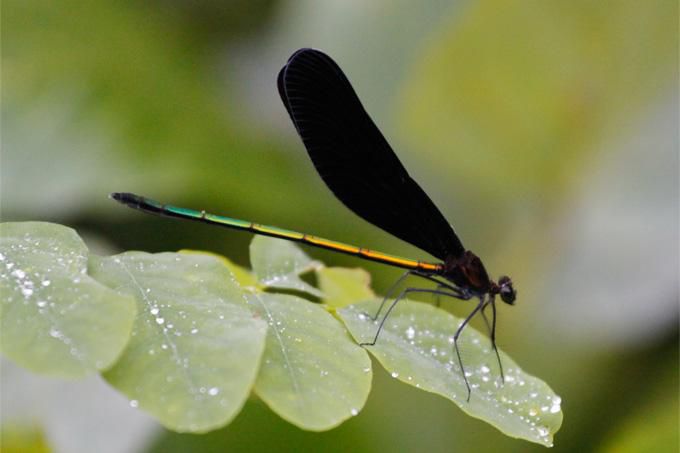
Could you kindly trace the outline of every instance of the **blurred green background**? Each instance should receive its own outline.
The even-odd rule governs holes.
[[[75,227],[96,254],[132,249],[156,251],[190,248],[219,252],[246,266],[249,235],[142,215],[107,200],[109,191],[129,191],[181,205],[319,235],[411,257],[430,258],[360,220],[335,200],[316,174],[277,95],[276,73],[295,49],[312,46],[328,52],[347,73],[364,104],[411,173],[450,220],[467,247],[483,257],[492,275],[511,274],[520,293],[516,307],[500,307],[499,344],[527,371],[546,380],[563,399],[564,423],[555,440],[555,451],[644,452],[678,451],[678,1],[551,1],[525,0],[390,2],[243,0],[62,1],[50,2],[6,0],[2,10],[2,113],[1,204],[3,221],[43,220]],[[511,439],[482,422],[465,416],[450,402],[394,381],[375,363],[374,389],[363,412],[340,427],[327,433],[305,433],[281,420],[254,398],[230,426],[204,436],[168,433],[97,379],[69,382],[33,376],[4,360],[2,368],[3,451],[124,452],[311,451],[541,451],[542,447]],[[372,272],[375,289],[382,293],[401,272],[344,256],[308,249],[311,255],[333,265],[362,266]],[[450,310],[461,315],[468,307],[452,302]]]

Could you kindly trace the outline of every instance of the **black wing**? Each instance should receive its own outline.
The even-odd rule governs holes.
[[[427,195],[409,175],[377,127],[364,109],[344,73],[332,59],[320,51],[312,49],[301,49],[292,55],[278,75],[278,90],[285,106],[318,172],[331,191],[351,210],[372,224],[444,261],[449,256],[460,256],[465,249],[450,225]]]

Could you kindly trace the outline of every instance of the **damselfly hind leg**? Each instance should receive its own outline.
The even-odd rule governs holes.
[[[496,356],[500,372],[501,380],[502,383],[505,383],[504,373],[502,364],[496,342],[496,310],[495,301],[492,296],[481,309],[481,313],[489,333],[490,338],[492,346]],[[489,322],[484,311],[489,304],[492,309],[492,318],[491,325]]]
[[[369,318],[374,322],[376,321],[385,304],[394,290],[398,287],[401,282],[415,271],[408,270],[398,278],[393,285],[389,288],[380,304],[378,309],[374,315],[371,315],[366,312],[363,312],[363,315]]]
[[[360,343],[360,346],[371,346],[375,345],[386,321],[390,314],[397,304],[398,302],[411,293],[419,293],[438,294],[459,299],[457,294],[436,289],[414,288],[405,288],[392,302],[389,306],[379,325],[373,340],[369,342]]]
[[[471,394],[471,389],[465,370],[461,356],[460,351],[458,344],[458,340],[463,330],[473,317],[478,312],[483,308],[486,301],[482,295],[478,304],[459,326],[454,335],[454,349],[455,349],[459,365],[466,387],[467,391],[467,397],[466,401],[469,402]]]

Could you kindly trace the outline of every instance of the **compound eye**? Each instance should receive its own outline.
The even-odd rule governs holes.
[[[514,304],[516,297],[516,293],[509,278],[505,277],[507,278],[501,279],[500,291],[500,296],[503,302],[510,304]]]

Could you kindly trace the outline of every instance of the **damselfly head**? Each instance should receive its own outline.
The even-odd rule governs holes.
[[[516,299],[516,291],[513,286],[512,281],[509,276],[501,276],[498,281],[499,293],[502,301],[513,306]]]

